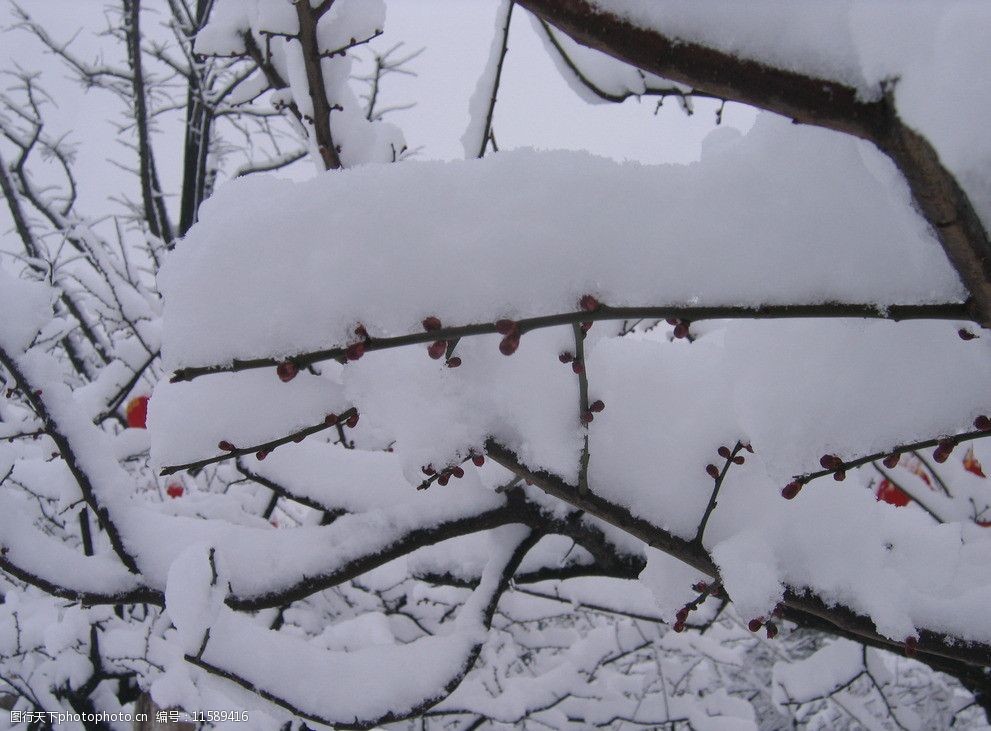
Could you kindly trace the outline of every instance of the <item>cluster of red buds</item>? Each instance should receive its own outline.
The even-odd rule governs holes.
[[[698,609],[705,601],[709,596],[718,597],[725,597],[725,593],[722,589],[721,585],[717,582],[710,584],[704,581],[698,581],[692,587],[693,590],[699,593],[699,597],[687,603],[676,613],[675,622],[671,628],[676,632],[683,632],[687,627],[687,619],[691,611]]]
[[[429,345],[427,350],[430,358],[437,360],[443,358],[447,354],[449,347],[449,341],[445,340],[436,340]],[[433,332],[442,329],[442,324],[439,318],[435,316],[429,316],[422,321],[422,326],[426,332]],[[460,357],[451,357],[446,359],[445,364],[450,368],[456,368],[460,366],[462,362]]]
[[[825,454],[820,459],[820,465],[826,470],[832,471],[834,480],[838,481],[842,481],[846,478],[846,473],[843,460],[838,456],[834,454]]]
[[[582,411],[579,418],[582,425],[587,425],[593,421],[595,413],[601,413],[605,408],[605,403],[601,400],[594,400],[589,406],[587,410]]]
[[[743,465],[745,461],[744,455],[735,453],[740,449],[744,449],[752,454],[754,451],[752,447],[749,443],[739,443],[737,447],[732,450],[728,447],[724,445],[719,447],[717,451],[718,455],[727,461],[727,467],[730,462],[737,465]],[[719,479],[722,471],[714,464],[711,463],[706,465],[706,473],[713,479]]]
[[[749,631],[756,633],[763,627],[765,629],[767,638],[772,639],[777,636],[779,630],[777,625],[772,619],[768,619],[764,617],[752,618],[748,623],[748,627]],[[779,604],[774,607],[771,613],[771,617],[779,619],[783,616],[783,605]]]
[[[446,486],[451,478],[459,479],[463,478],[465,473],[463,468],[458,464],[448,466],[438,471],[434,468],[432,464],[428,464],[421,467],[421,470],[428,479],[421,484],[417,489],[427,489],[434,479],[442,486]],[[484,455],[476,453],[473,450],[462,464],[470,459],[476,467],[480,467],[484,465],[485,461]]]

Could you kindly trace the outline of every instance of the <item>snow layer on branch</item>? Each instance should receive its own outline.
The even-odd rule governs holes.
[[[722,2],[695,3],[690,0],[592,0],[592,4],[643,27],[655,28],[669,36],[817,78],[836,81],[853,87],[866,99],[879,99],[885,83],[897,79],[892,88],[899,114],[907,124],[924,134],[935,146],[943,163],[957,174],[987,226],[991,226],[991,177],[987,172],[991,157],[991,144],[986,133],[986,121],[991,113],[991,91],[984,70],[991,66],[991,48],[984,32],[991,21],[991,6],[982,2],[929,0],[825,3],[766,0],[746,3]]]
[[[223,363],[242,356],[284,355],[346,343],[356,322],[363,322],[373,336],[416,331],[423,316],[439,314],[448,325],[573,310],[578,296],[591,291],[610,304],[749,304],[856,301],[884,304],[962,299],[963,290],[922,220],[910,208],[908,193],[889,163],[857,143],[820,130],[797,128],[766,116],[739,143],[708,151],[699,163],[684,167],[619,164],[581,153],[510,152],[479,161],[418,163],[332,172],[302,183],[257,177],[228,184],[202,206],[199,222],[165,263],[160,282],[166,301],[164,352],[167,367]]]
[[[19,279],[0,268],[0,313],[2,313],[2,328],[0,328],[0,344],[10,351],[16,353],[28,347],[36,335],[51,319],[51,307],[56,295],[51,288],[41,283]]]
[[[495,29],[487,61],[469,101],[469,124],[461,138],[466,158],[481,157],[488,142],[487,137],[488,130],[487,119],[494,97],[497,92],[496,86],[499,67],[502,61],[502,49],[504,34],[508,32],[507,25],[510,21],[513,4],[510,0],[502,0],[495,16]]]

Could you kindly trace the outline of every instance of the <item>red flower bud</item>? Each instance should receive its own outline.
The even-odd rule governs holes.
[[[562,364],[566,364],[572,362],[574,359],[574,355],[569,352],[563,352],[559,354],[559,359]]]
[[[218,448],[221,450],[230,452],[236,450],[236,447],[230,442],[226,440],[223,440],[218,443]]]
[[[576,359],[572,363],[572,369],[575,374],[581,374],[585,372],[585,368],[583,362]]]
[[[676,632],[680,633],[685,631],[686,627],[686,623],[678,621],[673,625],[672,629]]]
[[[593,420],[594,416],[591,411],[585,410],[580,415],[580,421],[583,425],[587,425]]]
[[[728,459],[731,457],[731,451],[728,447],[724,446],[720,446],[717,452],[719,456]]]
[[[680,322],[674,326],[673,332],[673,336],[677,339],[683,339],[687,337],[689,333],[689,325],[684,322]]]
[[[444,473],[439,476],[437,481],[439,485],[444,486],[448,484],[450,477],[448,473]]]
[[[802,486],[800,482],[796,481],[789,483],[782,489],[781,494],[783,498],[790,500],[794,499],[801,490]]]
[[[325,424],[332,424],[337,423],[338,417],[335,413],[331,412],[325,416]]]
[[[772,622],[768,622],[766,626],[766,634],[768,639],[774,639],[778,633],[777,626]]]
[[[962,328],[958,330],[958,335],[962,340],[967,341],[975,339],[980,337],[969,330]]]
[[[448,368],[456,368],[458,367],[463,363],[460,357],[455,356],[447,360],[446,364]]]
[[[763,625],[763,620],[757,618],[751,619],[748,624],[748,629],[752,632],[756,632],[760,630]]]
[[[422,325],[425,331],[429,332],[441,329],[442,325],[441,321],[435,316],[429,316],[422,321]]]
[[[446,341],[440,340],[432,342],[428,349],[428,354],[433,359],[439,359],[445,355],[447,346]]]
[[[733,456],[732,460],[734,464],[740,465],[744,464],[745,460],[745,459],[742,455],[738,455],[734,457]]]
[[[980,431],[991,431],[991,418],[985,415],[980,415],[974,419],[973,424],[975,428]]]
[[[511,332],[502,339],[499,345],[499,349],[502,354],[508,356],[516,352],[520,342],[520,335],[516,332]]]
[[[916,654],[918,646],[918,638],[915,636],[910,636],[905,638],[904,643],[904,650],[907,657],[914,657]]]
[[[454,477],[459,479],[463,478],[465,474],[463,468],[459,465],[457,465],[453,467],[452,466],[451,471]]]
[[[587,293],[581,297],[579,301],[579,305],[582,310],[588,312],[594,312],[599,308],[600,304],[596,297]]]
[[[838,470],[833,473],[833,479],[836,481],[841,481],[845,480],[846,474],[845,470]]]
[[[360,337],[364,340],[367,340],[369,337],[368,332],[362,324],[358,324],[354,330],[354,333]]]
[[[354,413],[349,417],[345,423],[348,428],[354,428],[358,424],[359,420],[359,413]]]
[[[358,342],[350,345],[345,349],[345,355],[348,360],[357,360],[361,358],[365,351],[365,346],[364,342]]]
[[[597,400],[590,404],[589,409],[591,411],[594,413],[599,413],[603,411],[605,407],[605,403],[601,400]]]
[[[900,454],[892,454],[887,456],[882,460],[882,464],[887,468],[891,469],[895,468],[898,464],[900,460]]]
[[[676,614],[676,620],[679,622],[685,622],[689,614],[689,609],[686,607],[681,607]]]
[[[473,455],[472,460],[473,464],[477,467],[483,466],[486,458],[482,455]]]
[[[255,454],[256,458],[260,461],[263,460],[268,456],[269,452],[265,450],[260,450]]]
[[[720,472],[719,468],[713,464],[708,464],[705,469],[708,475],[714,479],[718,479]]]
[[[298,366],[291,361],[284,361],[277,366],[277,374],[281,381],[286,382],[291,381],[298,373]]]

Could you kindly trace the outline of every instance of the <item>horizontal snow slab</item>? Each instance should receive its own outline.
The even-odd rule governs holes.
[[[229,183],[202,205],[199,222],[168,258],[159,280],[165,297],[164,354],[167,368],[223,363],[239,357],[291,354],[348,342],[358,321],[375,337],[419,331],[421,318],[437,314],[446,326],[575,310],[577,297],[592,292],[609,305],[747,305],[820,302],[915,303],[961,300],[965,293],[923,220],[911,209],[908,191],[889,162],[871,147],[826,131],[800,128],[766,115],[745,138],[720,128],[706,141],[701,162],[686,166],[622,164],[578,152],[513,151],[464,162],[411,162],[328,172],[303,183],[258,176]]]

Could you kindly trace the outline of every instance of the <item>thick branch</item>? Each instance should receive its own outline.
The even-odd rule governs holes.
[[[778,113],[801,123],[828,128],[871,141],[889,156],[905,177],[921,213],[932,226],[947,255],[972,297],[972,317],[985,327],[991,326],[991,243],[971,203],[952,174],[942,164],[929,141],[903,124],[898,116],[892,96],[887,92],[875,101],[864,101],[856,89],[833,81],[818,79],[712,49],[694,42],[669,36],[658,30],[637,27],[614,14],[594,6],[589,0],[519,0],[519,4],[581,43],[657,75],[723,98]]]
[[[331,107],[327,97],[321,61],[321,54],[317,37],[317,24],[322,13],[312,8],[309,2],[297,2],[295,6],[299,25],[299,38],[307,80],[307,84],[312,105],[314,141],[323,161],[325,169],[335,169],[342,167],[337,147],[333,139],[330,125],[330,117]]]
[[[515,474],[528,480],[547,493],[568,503],[627,532],[631,535],[710,576],[718,579],[718,569],[709,555],[696,541],[682,539],[631,513],[628,509],[598,496],[591,491],[581,496],[576,487],[545,471],[531,469],[522,464],[514,453],[494,440],[490,439],[485,443],[488,456]],[[783,602],[785,606],[820,619],[831,626],[855,636],[859,641],[875,643],[896,651],[901,649],[901,643],[879,635],[871,620],[835,603],[828,603],[809,591],[789,589],[785,593]],[[979,643],[965,644],[953,637],[920,628],[918,648],[919,655],[936,656],[973,665],[991,666],[991,646]]]

